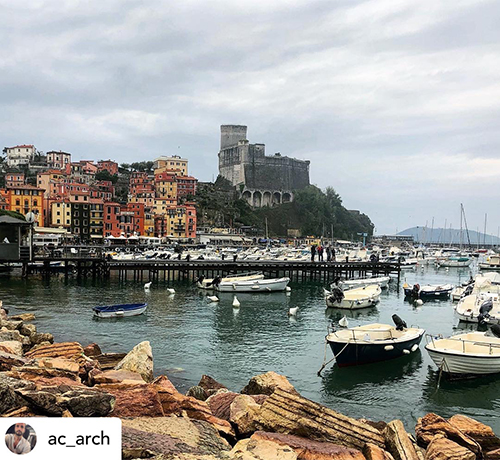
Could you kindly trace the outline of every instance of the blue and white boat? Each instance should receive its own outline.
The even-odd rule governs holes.
[[[454,288],[454,286],[450,284],[440,285],[427,285],[421,286],[418,284],[411,286],[406,283],[403,286],[405,297],[414,298],[416,299],[419,298],[423,300],[438,299],[445,299],[449,297]]]
[[[98,306],[93,308],[94,316],[101,318],[126,317],[136,316],[142,314],[146,311],[147,305],[146,303],[141,303],[139,304],[127,304],[104,306]]]

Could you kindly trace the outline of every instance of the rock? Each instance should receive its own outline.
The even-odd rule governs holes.
[[[32,417],[37,415],[27,406],[24,406],[18,409],[15,409],[4,414],[0,416],[3,417]]]
[[[0,371],[9,371],[16,367],[25,365],[29,361],[22,357],[16,354],[8,353],[0,351]]]
[[[104,370],[114,369],[117,364],[126,356],[126,353],[107,353],[95,356],[92,358],[99,363],[101,369]]]
[[[93,380],[94,384],[126,383],[125,384],[129,383],[136,384],[141,383],[145,383],[144,379],[138,374],[134,372],[123,370],[108,370],[106,371],[100,371],[93,375]]]
[[[36,333],[36,326],[32,324],[23,324],[19,330],[21,334],[21,335],[29,337],[34,334]]]
[[[401,421],[399,420],[394,420],[388,423],[383,433],[386,441],[387,449],[392,455],[395,460],[419,460],[419,457]]]
[[[73,418],[73,416],[70,411],[66,409],[67,410],[64,410],[61,416],[61,417],[66,418]]]
[[[115,402],[113,410],[109,415],[115,417],[161,417],[165,415],[158,394],[157,388],[151,384],[146,384],[128,384],[124,383],[106,384],[102,384],[95,387],[115,396]]]
[[[177,390],[173,384],[171,382],[165,375],[162,375],[153,380],[152,384],[153,384],[164,389],[168,391],[175,392],[177,392]]]
[[[152,418],[141,417],[122,420],[122,448],[127,450],[132,449],[146,449],[158,455],[162,454],[167,458],[181,459],[183,454],[193,454],[193,460],[200,458],[204,455],[214,455],[217,459],[223,453],[229,451],[230,445],[218,433],[216,429],[208,423],[183,417],[167,416],[168,417]]]
[[[35,384],[31,382],[15,379],[8,376],[4,373],[0,373],[0,414],[5,414],[29,406],[28,402],[17,393],[16,390],[23,389],[35,389]]]
[[[47,385],[55,385],[57,384],[51,380],[58,377],[59,381],[57,383],[58,384],[64,383],[70,385],[80,385],[81,381],[77,372],[73,372],[55,368],[41,367],[29,364],[25,364],[24,366],[12,368],[10,374],[14,377],[34,382],[40,385],[42,384]]]
[[[454,442],[443,437],[436,436],[430,443],[426,451],[425,460],[476,460],[476,454]]]
[[[58,402],[70,411],[73,416],[78,417],[106,417],[113,409],[115,399],[113,395],[91,388],[78,388],[74,387],[69,391],[65,392],[58,398]]]
[[[484,456],[485,460],[500,460],[500,448],[498,449],[494,449],[496,450],[486,452]]]
[[[151,382],[153,379],[153,359],[152,350],[149,341],[144,341],[135,346],[115,367],[115,370],[120,370],[122,369],[131,371],[140,374],[146,382]]]
[[[3,329],[0,329],[0,342],[9,341],[17,341],[22,342],[23,338],[23,337],[18,330],[9,330],[5,328],[1,328]]]
[[[94,343],[92,343],[85,347],[83,351],[86,356],[90,357],[94,357],[98,356],[102,354],[102,352],[98,344]]]
[[[385,439],[378,430],[367,424],[346,416],[326,407],[290,392],[278,388],[261,406],[257,424],[260,430],[291,434],[319,441],[327,441],[347,447],[362,449],[367,442],[383,447],[385,446]]]
[[[38,367],[43,367],[49,369],[55,369],[77,374],[79,372],[80,368],[79,364],[71,360],[63,358],[41,358],[37,360]]]
[[[35,389],[26,389],[16,390],[16,393],[20,395],[24,400],[28,401],[30,408],[34,409],[36,413],[52,416],[61,416],[65,408],[61,406],[58,402],[57,396],[59,392],[56,387],[49,387],[49,390]]]
[[[470,438],[449,422],[435,413],[429,413],[418,420],[415,430],[418,444],[423,447],[427,447],[435,436],[439,435],[446,437],[476,454],[480,454],[482,450],[479,444],[471,438]]]
[[[44,342],[49,342],[51,345],[54,341],[54,338],[52,334],[48,333],[40,333],[36,332],[30,335],[30,341],[32,345],[42,344]]]
[[[367,443],[364,447],[362,452],[366,459],[367,460],[394,460],[394,457],[390,453],[375,445]]]
[[[15,341],[6,341],[0,342],[0,351],[11,354],[21,356],[23,355],[23,347],[21,342],[17,341],[13,340]]]
[[[0,327],[4,328],[7,330],[19,330],[23,323],[22,321],[18,321],[12,320],[12,318],[8,319],[10,320],[0,320]]]
[[[297,460],[298,457],[294,450],[290,447],[285,445],[281,445],[271,441],[265,440],[245,439],[239,441],[233,448],[230,453],[231,459],[238,460]]]
[[[211,396],[205,401],[209,406],[211,411],[215,416],[224,420],[229,421],[230,419],[230,407],[233,401],[240,393],[236,393],[227,391],[226,392],[218,393]]]
[[[261,406],[255,402],[253,398],[247,395],[237,395],[234,399],[230,406],[230,422],[237,427],[237,430],[240,436],[246,437],[256,431],[256,422],[259,412]]]
[[[205,401],[208,397],[208,395],[206,391],[200,386],[194,386],[190,388],[186,394],[186,396],[190,396],[195,398],[201,401]]]
[[[249,382],[241,391],[242,394],[257,395],[259,394],[270,395],[278,388],[293,394],[300,395],[291,384],[286,377],[269,370],[269,372],[252,377]]]
[[[27,321],[31,321],[36,319],[35,315],[31,313],[22,313],[24,314],[14,315],[9,318],[12,320]]]
[[[457,414],[447,420],[464,434],[479,443],[485,453],[486,452],[500,448],[500,438],[498,438],[490,427],[478,421],[466,416]]]
[[[0,319],[3,320],[7,320],[7,311],[5,309],[1,308],[0,309]]]
[[[217,392],[218,390],[223,389],[227,389],[225,386],[218,382],[210,376],[203,374],[198,384],[198,386],[199,386],[205,390],[208,396],[209,396]]]
[[[83,362],[82,356],[83,352],[82,346],[77,342],[65,342],[61,343],[55,343],[48,345],[43,345],[29,351],[25,356],[29,358],[55,358],[59,357],[73,360],[77,362]]]
[[[313,441],[306,438],[296,436],[277,433],[271,433],[258,431],[251,436],[251,440],[263,440],[273,442],[283,446],[288,446],[296,453],[299,460],[326,460],[330,459],[341,460],[365,460],[364,456],[360,451],[326,442]]]

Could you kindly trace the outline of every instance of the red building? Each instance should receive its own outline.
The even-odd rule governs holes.
[[[118,163],[111,160],[99,160],[97,164],[98,172],[100,172],[106,170],[112,175],[114,175],[118,174]]]
[[[132,236],[135,234],[140,235],[144,235],[144,224],[145,218],[144,205],[141,203],[130,203],[121,206],[119,218],[120,224],[120,232],[124,234],[125,237]]]
[[[107,237],[111,236],[118,237],[120,236],[120,204],[112,202],[104,202],[103,217],[103,236]]]
[[[177,186],[177,197],[185,196],[189,196],[188,195],[192,196],[196,195],[197,179],[191,176],[176,176]]]
[[[6,187],[14,187],[21,186],[25,184],[25,174],[22,172],[17,172],[13,173],[6,173],[5,179],[5,183]]]

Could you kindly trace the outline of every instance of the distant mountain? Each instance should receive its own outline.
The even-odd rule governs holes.
[[[424,243],[440,243],[458,245],[460,242],[460,229],[450,229],[436,228],[432,229],[428,227],[417,226],[399,232],[398,235],[410,235],[414,237],[415,242]],[[484,234],[472,230],[466,231],[465,228],[462,232],[462,241],[464,244],[468,244],[470,238],[470,243],[474,245],[481,245],[485,243],[487,245],[500,245],[500,238],[492,235],[486,234],[486,239]]]

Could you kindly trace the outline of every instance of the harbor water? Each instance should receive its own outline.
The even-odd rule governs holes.
[[[187,282],[153,284],[149,292],[144,291],[143,284],[133,281],[77,279],[54,275],[49,278],[34,276],[24,279],[15,272],[0,275],[0,298],[11,313],[35,313],[38,330],[53,333],[56,341],[78,341],[84,345],[97,342],[104,352],[126,352],[141,341],[150,340],[153,350],[156,376],[165,372],[181,392],[198,383],[202,374],[210,375],[234,391],[240,391],[252,376],[271,370],[286,375],[302,395],[352,417],[389,421],[395,418],[401,419],[411,432],[418,417],[432,411],[446,417],[459,413],[473,417],[487,424],[500,434],[500,375],[459,381],[441,380],[438,388],[439,374],[424,348],[425,338],[417,352],[399,359],[382,363],[340,369],[331,363],[320,376],[316,375],[325,357],[325,337],[328,325],[344,316],[344,311],[324,309],[323,285],[316,283],[292,283],[290,293],[265,293],[237,294],[242,307],[233,310],[233,294],[219,293],[220,303],[210,303],[206,297],[208,293]],[[400,286],[393,280],[376,307],[346,313],[350,326],[379,322],[392,324],[391,316],[396,313],[410,325],[422,326],[430,334],[448,336],[463,328],[474,329],[475,325],[460,324],[455,316],[451,300],[430,301],[418,307],[404,299],[402,284],[405,278],[409,284],[457,284],[469,278],[470,269],[439,269],[432,266],[403,272]],[[98,305],[143,302],[149,303],[146,314],[138,317],[102,320],[93,318],[92,307]],[[296,317],[288,317],[288,308],[299,306]],[[167,287],[175,289],[175,295],[168,295]],[[325,358],[332,359],[332,353],[328,347]]]

